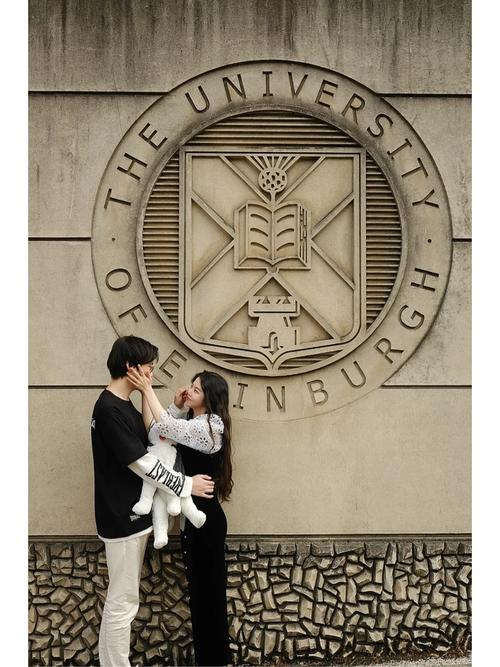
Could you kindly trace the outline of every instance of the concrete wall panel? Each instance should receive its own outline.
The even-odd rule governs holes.
[[[107,356],[116,336],[99,297],[93,275],[89,242],[54,242],[38,241],[30,243],[29,334],[30,351],[29,380],[31,385],[80,385],[106,384],[109,378],[106,366]]]
[[[466,389],[382,389],[334,413],[287,423],[234,422],[234,495],[225,506],[230,534],[321,534],[470,532],[470,392]],[[90,418],[93,405],[99,393],[97,389],[31,389],[30,503],[30,534],[95,534],[93,511],[93,479],[90,440]],[[160,398],[166,405],[171,399],[171,392],[161,391]]]
[[[471,237],[471,206],[472,192],[471,155],[470,142],[463,139],[471,136],[471,98],[427,97],[398,97],[388,98],[389,102],[400,111],[420,135],[435,160],[444,182],[449,200],[452,218],[454,238]]]
[[[107,355],[116,335],[108,319],[96,287],[92,268],[90,242],[60,241],[31,241],[30,246],[30,350],[30,383],[34,385],[88,385],[104,384],[109,380],[105,363]],[[414,355],[386,384],[391,385],[462,385],[470,383],[471,353],[469,343],[471,331],[471,301],[470,292],[471,248],[469,243],[455,242],[451,277],[442,307],[430,332]]]
[[[307,2],[300,0],[215,0],[149,0],[103,0],[99,2],[32,0],[30,4],[30,89],[41,91],[130,91],[163,92],[200,72],[231,62],[266,57],[306,61],[340,71],[379,92],[464,94],[470,92],[470,2],[461,0],[439,1],[423,3],[398,0],[346,0]]]
[[[108,379],[104,361],[116,335],[96,290],[91,257],[91,221],[96,191],[109,158],[131,124],[161,94],[198,73],[233,62],[263,58],[289,59],[325,66],[351,77],[382,95],[412,123],[436,161],[450,199],[455,243],[450,283],[434,326],[413,357],[380,389],[336,412],[288,423],[235,422],[235,497],[227,507],[232,532],[332,533],[469,531],[469,425],[470,335],[470,1],[433,2],[321,0],[311,3],[299,0],[125,1],[30,0],[30,234],[33,238],[30,249],[30,382],[33,386],[31,400],[31,532],[37,534],[93,534],[92,493],[88,422],[93,401]]]
[[[30,151],[29,168],[29,232],[31,237],[75,237],[90,236],[93,205],[100,179],[116,145],[131,124],[158,97],[149,95],[105,96],[63,95],[31,95],[29,107],[29,147]]]
[[[122,136],[139,115],[149,107],[158,97],[150,95],[56,95],[37,94],[30,97],[30,237],[45,237],[90,236],[92,211],[98,186],[106,165]],[[469,98],[422,98],[397,96],[389,98],[389,102],[406,117],[420,135],[435,159],[449,197],[452,216],[454,238],[470,237],[471,177],[470,147],[462,138],[470,135],[470,114],[471,104]]]
[[[472,363],[470,346],[472,319],[471,288],[471,243],[455,242],[453,248],[453,257],[452,268],[446,294],[433,326],[428,335],[408,362],[384,384],[389,385],[462,385],[471,383],[471,367]]]

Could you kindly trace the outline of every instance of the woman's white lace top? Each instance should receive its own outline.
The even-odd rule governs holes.
[[[213,440],[210,434],[209,425],[209,416],[205,414],[186,420],[187,410],[180,410],[173,402],[168,408],[160,413],[160,421],[153,424],[152,429],[157,429],[160,435],[179,443],[207,454],[212,454],[222,449],[222,435],[224,428],[223,422],[219,415],[214,414],[210,415],[210,424],[212,428]]]

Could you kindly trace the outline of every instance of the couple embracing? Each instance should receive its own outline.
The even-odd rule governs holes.
[[[152,382],[154,365],[158,358],[158,348],[146,340],[133,336],[126,336],[115,340],[107,361],[111,379],[94,406],[91,427],[95,491],[95,513],[98,536],[104,541],[109,580],[99,636],[99,658],[101,667],[129,666],[131,624],[139,608],[139,583],[147,541],[152,529],[152,514],[138,515],[131,510],[141,496],[143,481],[182,498],[192,495],[197,508],[207,515],[202,528],[195,528],[188,520],[181,526],[181,544],[188,585],[196,665],[226,665],[231,663],[226,602],[226,569],[224,551],[227,523],[220,501],[228,500],[232,488],[231,445],[231,421],[228,410],[228,384],[220,374],[207,371],[196,373],[189,386],[177,389],[173,403],[165,409],[154,392]],[[148,452],[148,432],[153,426],[161,436],[175,442],[183,464],[169,469],[152,452]],[[135,409],[129,394],[138,389],[142,396],[142,413]]]

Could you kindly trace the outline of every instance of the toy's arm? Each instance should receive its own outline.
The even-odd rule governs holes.
[[[193,479],[167,467],[153,454],[147,453],[135,461],[130,463],[128,467],[145,481],[164,491],[171,491],[181,497],[186,497],[191,495],[192,491]]]
[[[213,498],[214,487],[214,483],[212,479],[209,475],[199,474],[189,477],[175,471],[168,467],[164,466],[156,456],[150,453],[148,453],[128,465],[129,468],[148,483],[158,488],[166,491],[170,490],[182,498],[192,495],[205,498]]]

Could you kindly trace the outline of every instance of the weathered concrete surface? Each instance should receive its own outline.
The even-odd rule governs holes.
[[[60,241],[30,241],[30,385],[94,385],[107,383],[108,375],[105,362],[116,335],[108,319],[98,293],[92,269],[90,242]],[[462,385],[470,383],[471,352],[470,348],[471,308],[470,288],[471,248],[469,243],[455,242],[450,282],[440,311],[427,337],[407,363],[388,381],[385,385]]]
[[[435,160],[444,182],[449,200],[452,218],[454,238],[471,237],[471,209],[472,199],[471,148],[470,144],[471,130],[471,98],[425,97],[421,98],[397,96],[388,98],[389,102],[400,111],[420,135]]]
[[[106,367],[106,360],[112,345],[117,336],[107,316],[98,294],[93,275],[90,248],[90,243],[73,241],[59,242],[38,241],[29,243],[30,272],[29,305],[30,312],[29,327],[30,362],[29,381],[31,385],[50,384],[74,385],[105,384],[110,377]]]
[[[314,2],[299,0],[180,0],[104,0],[97,2],[74,0],[31,0],[29,9],[30,23],[29,85],[32,91],[130,91],[163,92],[200,72],[232,62],[265,57],[306,61],[340,71],[379,92],[465,94],[470,92],[470,4],[468,0],[441,0],[423,3],[398,0],[318,0]]]
[[[29,138],[30,148],[29,177],[30,201],[29,230],[32,237],[45,237],[90,236],[92,211],[98,186],[107,163],[121,138],[130,126],[158,97],[150,95],[81,95],[36,94],[29,97],[30,129]],[[388,102],[404,115],[420,135],[436,161],[450,201],[454,238],[470,237],[471,175],[470,142],[463,139],[470,137],[471,102],[469,98],[422,98],[398,96],[388,98]]]
[[[427,336],[408,362],[395,373],[385,384],[390,386],[410,384],[423,385],[427,384],[436,385],[462,385],[471,383],[472,353],[470,343],[472,333],[471,272],[471,244],[467,242],[454,242],[452,268],[446,294],[433,326]]]
[[[225,507],[231,534],[297,534],[469,533],[471,525],[470,478],[470,391],[463,389],[435,389],[414,388],[398,390],[379,389],[350,406],[329,414],[287,423],[234,422],[234,494]],[[30,464],[29,533],[39,535],[95,534],[90,438],[90,416],[100,389],[44,389],[30,390]],[[159,391],[160,400],[166,404],[173,398],[171,391]]]
[[[156,100],[158,96],[140,95],[113,96],[59,95],[31,95],[29,103],[29,192],[29,236],[44,237],[75,237],[90,236],[92,211],[98,186],[106,165],[122,136],[141,113]]]

